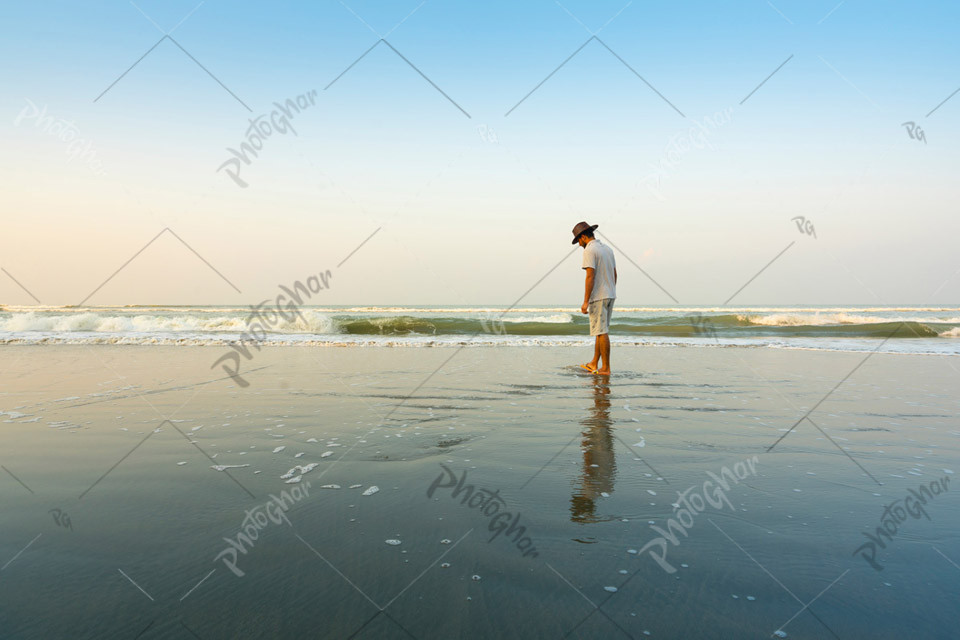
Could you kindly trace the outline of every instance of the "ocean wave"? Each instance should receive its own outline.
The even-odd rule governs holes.
[[[777,349],[864,353],[952,356],[960,356],[960,345],[953,341],[886,341],[878,351],[875,340],[859,339],[824,341],[814,340],[744,339],[710,340],[687,338],[612,336],[610,342],[619,347],[690,348]],[[589,348],[594,344],[591,336],[380,336],[344,335],[321,338],[314,336],[288,336],[272,335],[262,342],[260,347],[295,348],[350,347],[371,348],[434,348],[467,347],[476,348],[531,347],[566,347]],[[107,345],[149,347],[225,347],[235,340],[235,336],[130,336],[79,334],[41,335],[0,338],[0,345]]]
[[[778,313],[767,315],[737,315],[738,319],[755,325],[772,326],[821,326],[851,324],[869,324],[888,323],[896,319],[888,317],[857,315],[845,312],[840,313],[801,315],[786,313]],[[909,321],[917,323],[927,323],[960,324],[960,317],[941,318],[931,317],[910,317]]]
[[[5,318],[0,318],[0,332],[18,333],[23,332],[92,332],[146,334],[158,332],[244,332],[250,315],[145,315],[101,315],[88,311],[76,314],[44,314],[33,310],[22,313],[15,313]],[[329,315],[306,309],[290,320],[279,317],[270,330],[279,333],[337,333],[337,325]]]
[[[708,339],[761,337],[786,339],[801,338],[959,338],[960,316],[955,309],[939,318],[926,312],[905,313],[886,310],[870,313],[860,310],[853,311],[802,313],[784,307],[769,313],[735,313],[724,308],[723,313],[706,314],[657,308],[642,312],[614,307],[610,335],[637,339],[653,337]],[[471,335],[546,336],[582,336],[588,334],[588,318],[583,314],[546,308],[530,308],[506,313],[475,308],[463,312],[435,307],[426,312],[349,312],[328,308],[306,307],[286,318],[272,315],[267,334],[305,337],[354,336],[466,337]],[[88,333],[139,339],[190,339],[194,336],[235,339],[249,331],[250,310],[213,307],[147,309],[139,308],[98,308],[14,311],[9,309],[0,312],[0,340]]]

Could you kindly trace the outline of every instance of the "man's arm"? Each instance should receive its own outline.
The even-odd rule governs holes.
[[[587,313],[587,309],[594,284],[595,274],[595,269],[590,267],[585,268],[586,273],[585,282],[585,291],[584,300],[581,309],[581,313]]]
[[[615,267],[614,270],[614,275],[615,285],[617,281],[617,271]]]

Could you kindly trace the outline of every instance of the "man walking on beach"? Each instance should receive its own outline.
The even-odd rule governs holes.
[[[584,249],[582,268],[586,270],[585,291],[581,312],[589,315],[591,335],[596,337],[594,357],[590,363],[580,365],[585,371],[608,376],[611,372],[610,361],[609,324],[616,292],[615,287],[617,275],[613,251],[594,237],[594,231],[599,225],[590,225],[586,222],[580,222],[573,228],[574,244],[579,243]],[[602,367],[599,366],[602,358]]]

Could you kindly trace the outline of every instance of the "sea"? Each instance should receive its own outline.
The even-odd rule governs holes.
[[[523,346],[574,346],[590,343],[587,317],[571,307],[549,306],[510,308],[491,306],[303,306],[283,317],[271,314],[267,331],[260,331],[265,324],[249,307],[143,305],[139,306],[0,306],[0,344],[94,344],[203,346],[228,344],[242,339],[269,346],[312,347],[330,346],[389,347]],[[960,355],[960,307],[794,306],[712,307],[683,306],[665,307],[615,305],[609,333],[614,344],[672,347],[797,349],[940,355]]]

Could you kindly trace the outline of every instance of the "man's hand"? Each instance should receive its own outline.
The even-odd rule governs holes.
[[[593,289],[595,277],[595,269],[591,267],[585,267],[586,274],[585,277],[585,289],[584,302],[581,307],[581,313],[588,314],[588,306],[591,294]]]

